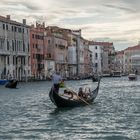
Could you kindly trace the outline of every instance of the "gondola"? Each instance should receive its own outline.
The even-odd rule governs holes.
[[[100,83],[100,78],[98,81],[98,85],[96,89],[92,91],[91,90],[90,96],[91,94],[90,98],[86,99],[87,100],[80,98],[75,99],[71,98],[73,99],[65,98],[65,97],[60,95],[60,94],[56,92],[54,88],[52,87],[49,93],[50,100],[59,108],[68,107],[75,107],[88,105],[92,103],[95,99],[97,97]],[[80,97],[77,95],[76,95],[76,96]]]
[[[16,80],[11,80],[4,86],[7,88],[16,88],[17,86],[18,81]]]

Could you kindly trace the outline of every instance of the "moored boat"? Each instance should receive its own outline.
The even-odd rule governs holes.
[[[9,82],[4,86],[7,88],[16,88],[17,86],[18,81],[16,80],[9,80]]]
[[[95,99],[97,97],[100,83],[100,78],[98,81],[98,85],[95,90],[91,91],[90,94],[90,98],[86,99],[86,100],[82,98],[80,98],[76,92],[72,93],[78,98],[64,98],[66,97],[62,95],[62,96],[58,93],[57,93],[53,87],[52,87],[50,91],[49,96],[51,100],[58,108],[63,107],[75,107],[88,105],[92,103]]]
[[[135,74],[129,74],[129,76],[128,77],[130,81],[137,80],[137,75]]]
[[[0,85],[4,85],[10,81],[6,79],[0,79]]]
[[[112,77],[121,77],[122,76],[120,71],[113,71]]]

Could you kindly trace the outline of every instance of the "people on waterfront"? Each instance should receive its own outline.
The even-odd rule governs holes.
[[[62,79],[61,74],[60,76],[60,72],[57,71],[57,72],[52,75],[52,80],[54,88],[57,93],[59,92],[59,86]]]

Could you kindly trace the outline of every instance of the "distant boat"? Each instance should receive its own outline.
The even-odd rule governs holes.
[[[112,75],[112,77],[121,77],[122,76],[120,71],[114,71]]]
[[[135,74],[129,74],[128,77],[130,81],[137,80],[137,75]]]
[[[0,85],[4,85],[10,81],[6,79],[0,79]]]
[[[111,77],[111,74],[108,73],[107,75],[107,73],[105,74],[106,73],[102,74],[102,77]]]

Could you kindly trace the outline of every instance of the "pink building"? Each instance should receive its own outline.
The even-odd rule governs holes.
[[[50,58],[50,59],[54,60],[54,70],[56,71],[60,71],[61,75],[64,77],[66,77],[68,72],[68,43],[66,37],[64,36],[62,31],[57,27],[47,27],[46,29],[47,35],[46,40],[47,38],[47,54]]]
[[[41,25],[37,23],[36,22],[36,27],[32,26],[31,25],[30,34],[30,39],[31,55],[31,70],[32,76],[34,76],[36,78],[40,78],[44,77],[45,73],[44,75],[44,34],[45,28],[44,24],[42,25]]]

